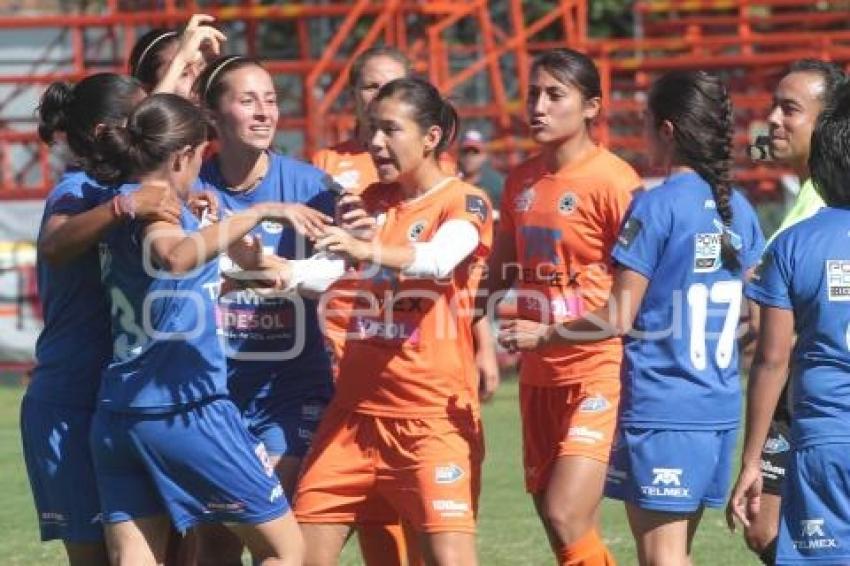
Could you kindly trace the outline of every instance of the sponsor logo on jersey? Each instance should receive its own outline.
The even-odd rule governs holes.
[[[62,524],[66,522],[66,518],[63,513],[57,512],[41,512],[40,515],[40,522],[50,524]]]
[[[695,241],[694,254],[694,267],[693,269],[695,273],[710,273],[718,270],[721,266],[721,245],[722,235],[718,233],[697,233],[694,237]]]
[[[432,500],[432,506],[434,510],[440,512],[440,517],[462,517],[468,513],[470,508],[469,503],[463,501],[449,500]]]
[[[794,547],[799,550],[814,550],[821,549],[838,548],[839,544],[837,539],[831,537],[827,534],[827,530],[824,518],[816,518],[812,519],[804,519],[800,521],[800,539],[793,541]]]
[[[244,511],[246,507],[246,503],[242,502],[208,502],[206,505],[207,512],[212,513],[240,513]]]
[[[592,413],[603,412],[611,407],[611,403],[601,394],[597,394],[583,400],[579,407],[579,412],[588,413]]]
[[[570,215],[577,209],[579,200],[574,192],[567,192],[559,198],[557,205],[559,213],[563,215]]]
[[[532,207],[535,197],[535,192],[533,188],[529,187],[520,193],[514,200],[514,208],[515,212],[522,213],[528,212]]]
[[[418,241],[425,229],[427,225],[427,221],[423,220],[420,220],[411,225],[408,231],[407,236],[409,241]]]
[[[465,202],[465,208],[466,212],[472,214],[478,218],[481,222],[485,222],[488,216],[488,207],[484,198],[476,195],[466,195]]]
[[[770,461],[762,459],[760,468],[763,476],[767,478],[776,480],[785,477],[785,467],[773,465]]]
[[[763,448],[763,452],[766,454],[776,454],[786,452],[790,449],[790,444],[786,438],[782,434],[778,434],[776,437],[768,438]]]
[[[653,468],[654,477],[651,485],[647,486],[641,486],[641,490],[644,495],[662,497],[685,498],[690,497],[690,488],[682,486],[682,477],[683,473],[682,469],[672,468]]]
[[[464,476],[464,469],[454,463],[450,463],[447,465],[435,467],[435,482],[438,484],[451,484],[456,482]]]
[[[588,444],[594,444],[603,440],[604,438],[604,433],[589,428],[584,426],[580,426],[576,427],[570,427],[567,434],[568,438],[577,442]]]
[[[272,235],[282,233],[283,229],[283,225],[281,223],[274,221],[266,220],[261,223],[263,230]]]
[[[842,302],[850,301],[850,260],[826,260],[826,273],[828,293],[828,300]]]
[[[625,223],[618,237],[618,243],[624,248],[628,250],[631,246],[643,227],[641,221],[636,218],[632,217],[625,221]]]

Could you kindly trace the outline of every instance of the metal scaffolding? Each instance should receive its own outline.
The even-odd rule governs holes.
[[[109,0],[97,11],[80,10],[69,13],[0,13],[0,33],[24,30],[55,30],[56,34],[25,72],[5,72],[0,63],[0,198],[41,198],[54,182],[55,173],[49,150],[37,141],[33,116],[11,117],[3,109],[39,87],[56,80],[76,80],[94,71],[125,71],[125,61],[135,38],[148,26],[181,26],[195,11],[213,15],[228,34],[230,51],[262,56],[281,87],[282,114],[278,127],[289,151],[304,156],[347,135],[353,125],[351,106],[345,92],[347,70],[356,54],[379,43],[395,45],[410,55],[416,71],[426,76],[455,101],[463,119],[488,130],[499,166],[515,164],[530,146],[525,134],[523,97],[526,92],[531,58],[542,50],[563,45],[586,51],[596,60],[602,74],[604,115],[596,130],[601,142],[624,154],[641,169],[645,166],[639,129],[642,94],[655,74],[671,69],[702,68],[724,73],[734,93],[741,152],[735,178],[764,195],[772,194],[781,171],[745,161],[743,147],[767,113],[774,85],[783,68],[798,57],[820,57],[843,63],[850,62],[850,4],[835,6],[804,0],[643,0],[633,6],[634,38],[606,39],[589,36],[588,0],[552,0],[535,4],[518,0],[352,0],[268,5],[259,0],[203,1],[197,0]]]

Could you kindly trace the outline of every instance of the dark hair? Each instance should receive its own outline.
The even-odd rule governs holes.
[[[831,103],[839,87],[846,82],[846,76],[841,67],[834,63],[817,59],[809,58],[805,58],[796,61],[791,64],[786,74],[797,73],[810,73],[819,75],[822,80],[824,86],[824,90],[821,96],[821,100],[825,106]]]
[[[149,31],[137,40],[130,53],[129,62],[130,75],[138,79],[148,91],[157,85],[157,72],[164,62],[159,58],[162,51],[179,40],[181,35],[176,31],[163,28],[157,28]]]
[[[208,121],[200,108],[180,95],[162,93],[149,96],[134,109],[127,118],[126,126],[114,125],[103,128],[98,135],[99,160],[86,166],[86,172],[99,182],[105,184],[123,183],[156,170],[175,152],[186,146],[195,147],[206,141]]]
[[[821,113],[816,123],[812,136],[808,165],[815,188],[828,206],[846,208],[850,207],[850,153],[850,84],[846,83],[838,88],[834,94],[832,104]]]
[[[195,82],[192,89],[202,104],[211,109],[216,109],[226,89],[224,79],[229,73],[248,66],[255,66],[265,70],[260,60],[250,57],[235,55],[218,58],[206,66]]]
[[[411,76],[412,68],[411,62],[406,55],[396,48],[389,46],[376,46],[363,51],[354,61],[349,69],[348,80],[349,87],[354,88],[361,79],[362,72],[367,63],[374,58],[383,57],[389,58],[403,66],[405,70],[405,76]]]
[[[539,69],[543,69],[564,84],[575,86],[582,94],[585,100],[593,98],[601,97],[601,82],[599,72],[593,61],[587,55],[571,49],[559,48],[543,52],[534,59],[531,70],[533,74]]]
[[[724,266],[734,271],[740,268],[740,262],[727,229],[731,227],[733,213],[731,203],[732,194],[731,177],[734,118],[731,99],[723,82],[718,78],[701,71],[673,71],[662,76],[653,84],[649,94],[648,105],[657,129],[665,121],[669,121],[673,126],[674,159],[681,164],[692,168],[710,185],[717,211],[725,228],[721,237],[721,256]]]
[[[40,138],[47,144],[53,143],[55,132],[65,132],[70,149],[78,158],[84,158],[92,152],[95,139],[95,129],[100,124],[115,124],[123,122],[143,93],[141,86],[135,79],[112,73],[98,73],[85,78],[74,86],[61,82],[55,82],[49,85],[41,98],[37,110],[39,122],[38,131]]]
[[[442,135],[434,151],[435,158],[445,151],[454,140],[457,134],[459,119],[457,112],[451,103],[446,100],[432,84],[424,80],[416,78],[401,78],[389,82],[382,86],[370,104],[376,104],[383,99],[394,98],[406,103],[412,107],[414,120],[423,131],[434,125],[441,127]]]

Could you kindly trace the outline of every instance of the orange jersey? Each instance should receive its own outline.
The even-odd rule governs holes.
[[[356,140],[352,138],[330,148],[320,150],[312,158],[313,165],[331,175],[337,183],[350,193],[359,194],[368,186],[378,182],[377,172],[369,152]],[[341,280],[331,287],[332,292],[320,304],[320,317],[322,329],[334,360],[338,361],[343,355],[346,333],[349,323],[348,314],[352,306],[348,293],[351,288],[351,280]],[[446,152],[440,156],[440,166],[447,174],[454,175],[457,163]]]
[[[597,148],[579,162],[570,164],[555,173],[548,172],[542,156],[533,157],[514,169],[507,178],[501,207],[500,229],[513,235],[519,271],[517,282],[517,310],[520,318],[551,323],[577,318],[604,305],[607,301],[613,281],[613,267],[610,255],[634,189],[641,185],[641,180],[630,165],[603,148]],[[622,354],[621,340],[616,338],[590,344],[552,347],[522,354],[521,381],[528,385],[547,386],[578,382],[588,377],[618,377]]]
[[[480,270],[492,244],[492,213],[488,199],[482,191],[457,179],[453,180],[413,201],[400,203],[400,191],[395,185],[377,184],[368,188],[363,195],[368,209],[379,217],[379,226],[375,241],[388,246],[403,246],[413,242],[428,242],[444,222],[455,219],[467,220],[477,228],[480,239],[479,247],[444,280],[405,277],[397,272],[369,265],[362,266],[357,276],[356,296],[350,316],[347,342],[341,359],[334,403],[347,409],[376,416],[406,418],[445,417],[456,411],[477,411],[477,376],[473,359],[472,316]]]
[[[367,187],[372,184],[378,182],[377,172],[370,155],[359,142],[354,139],[350,139],[332,147],[320,150],[314,155],[312,161],[313,165],[331,175],[337,183],[349,192],[359,194]]]

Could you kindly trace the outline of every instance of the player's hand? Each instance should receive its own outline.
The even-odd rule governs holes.
[[[281,296],[288,288],[292,273],[291,264],[285,259],[275,255],[267,254],[262,257],[262,262],[253,269],[242,271],[236,270],[223,272],[220,296],[236,290],[250,289],[259,295],[265,297]]]
[[[735,519],[747,528],[759,512],[762,489],[762,473],[758,464],[745,464],[740,472],[726,509],[727,525],[731,532],[735,532]]]
[[[199,64],[202,60],[209,61],[219,56],[221,52],[221,45],[228,40],[226,35],[209,24],[215,21],[214,17],[204,14],[194,14],[187,25],[180,37],[180,43],[175,58],[181,61],[186,65]]]
[[[215,192],[207,190],[192,192],[187,199],[187,206],[195,217],[201,220],[205,219],[210,222],[217,222],[219,218],[219,201]]]
[[[365,240],[371,240],[375,235],[377,224],[375,218],[368,214],[365,208],[361,197],[351,194],[345,194],[339,200],[337,204],[338,225],[356,237]]]
[[[519,319],[501,321],[497,340],[502,347],[511,352],[536,350],[546,345],[551,339],[554,333],[554,326],[534,321]]]
[[[319,211],[303,204],[274,202],[258,203],[253,207],[262,219],[277,221],[290,226],[303,235],[314,240],[322,236],[327,226],[332,223],[333,219]]]
[[[176,225],[180,225],[181,203],[175,193],[167,183],[145,183],[137,190],[127,195],[131,201],[132,214],[139,220],[147,222],[163,221]]]
[[[244,236],[229,246],[226,253],[233,263],[243,270],[250,271],[261,269],[264,261],[264,252],[260,236],[248,234]]]
[[[359,262],[366,261],[371,259],[371,244],[354,236],[347,231],[338,227],[330,226],[325,228],[323,233],[320,238],[316,241],[316,249],[323,251],[340,254],[355,262]]]

